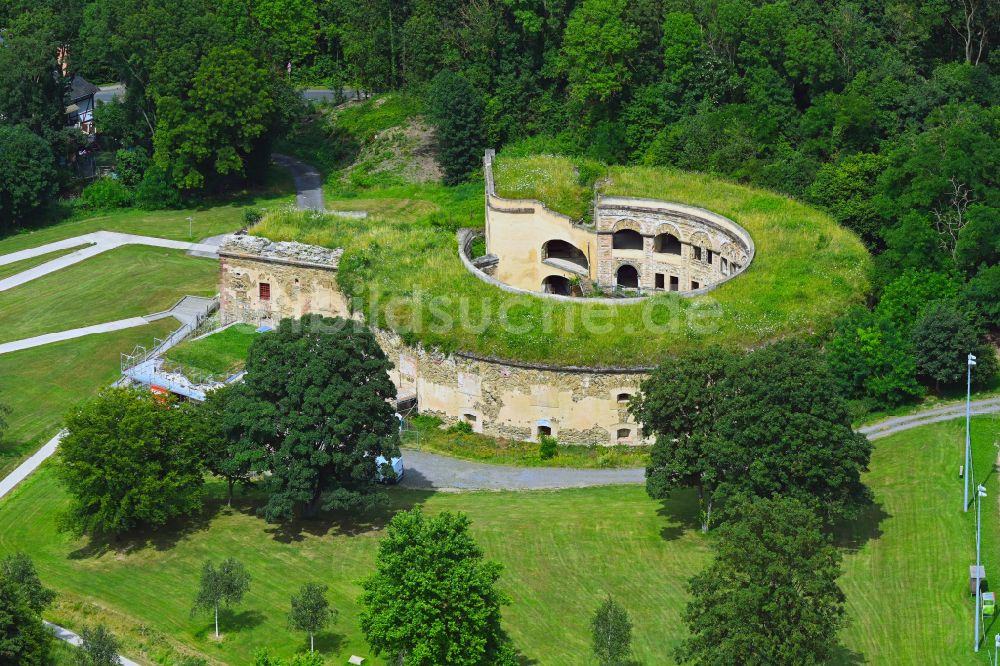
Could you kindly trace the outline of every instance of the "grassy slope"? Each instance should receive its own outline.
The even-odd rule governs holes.
[[[154,336],[162,337],[179,325],[174,319],[168,318],[145,326],[55,343],[27,350],[0,355],[0,402],[10,407],[12,412],[7,418],[10,427],[0,443],[0,477],[4,476],[24,458],[40,446],[58,431],[63,415],[74,405],[114,381],[119,375],[119,353],[131,351],[136,344],[149,345]]]
[[[0,553],[22,547],[34,556],[44,580],[65,595],[52,617],[73,626],[85,615],[100,616],[95,604],[132,618],[131,646],[138,651],[137,624],[146,625],[146,640],[161,646],[175,640],[231,664],[245,664],[254,648],[267,642],[283,654],[305,647],[304,640],[283,628],[288,595],[302,581],[318,580],[330,585],[331,602],[342,612],[337,625],[318,642],[328,655],[368,654],[356,625],[357,580],[369,570],[384,515],[360,522],[333,519],[279,530],[255,518],[247,504],[231,512],[219,508],[220,486],[214,485],[215,500],[206,520],[181,535],[165,533],[116,544],[117,550],[56,534],[53,520],[66,499],[47,468],[0,505]],[[394,490],[393,509],[423,503],[427,511],[462,510],[471,516],[475,535],[489,555],[506,565],[502,583],[514,600],[505,613],[506,627],[525,656],[545,665],[577,665],[588,660],[588,617],[606,592],[618,596],[634,617],[636,654],[644,664],[669,664],[671,649],[684,633],[678,616],[685,599],[684,581],[708,561],[711,543],[696,533],[693,497],[686,493],[664,507],[648,499],[641,487],[614,487],[551,492],[431,494]],[[871,664],[978,664],[970,649],[971,603],[963,593],[968,561],[973,555],[969,516],[959,513],[961,487],[954,473],[961,449],[962,427],[958,421],[923,428],[879,441],[869,479],[884,515],[862,522],[843,543],[848,546],[843,583],[853,624],[844,632],[841,664],[860,654]],[[223,621],[240,628],[220,645],[207,638],[210,619],[187,616],[201,561],[232,555],[244,560],[254,579],[248,600]],[[998,567],[997,476],[989,478],[990,493],[983,550],[988,573]],[[997,423],[985,416],[974,421],[978,469],[991,465]]]
[[[644,305],[622,306],[552,303],[530,296],[508,294],[485,284],[467,272],[458,257],[454,231],[458,226],[477,227],[484,225],[481,182],[456,187],[401,184],[398,174],[371,172],[366,165],[351,162],[363,145],[367,152],[381,132],[420,112],[405,96],[389,96],[331,111],[317,118],[284,148],[320,165],[324,173],[328,209],[369,210],[368,220],[310,219],[278,212],[253,232],[273,238],[346,248],[338,279],[360,303],[377,303],[368,319],[406,334],[408,338],[446,351],[463,350],[491,356],[560,365],[620,366],[655,365],[669,354],[714,342],[742,349],[802,331],[823,331],[850,303],[857,302],[868,289],[866,270],[870,260],[858,240],[819,211],[775,194],[690,174],[679,175],[665,170],[629,169],[637,178],[634,194],[648,193],[642,188],[661,187],[663,196],[705,205],[744,223],[754,236],[760,253],[746,274],[703,297],[687,300],[671,294],[652,296]],[[539,197],[577,217],[585,216],[594,182],[607,168],[584,159],[498,156],[498,188],[504,195]],[[608,191],[625,182],[619,170]],[[501,325],[502,312],[511,326]]]
[[[88,246],[85,244],[76,247],[59,250],[23,260],[2,265],[0,265],[0,280],[7,278],[52,260]]]
[[[245,361],[250,346],[256,334],[255,326],[245,324],[238,324],[200,339],[183,342],[170,350],[164,355],[166,359],[178,365],[192,369],[195,373],[224,378],[241,369]]]
[[[0,333],[0,343],[48,333],[167,310],[183,295],[212,296],[216,291],[218,263],[213,260],[187,256],[183,251],[132,245],[117,248],[19,286],[0,294],[0,320],[5,321]]]

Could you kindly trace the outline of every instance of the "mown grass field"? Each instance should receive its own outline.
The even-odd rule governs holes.
[[[0,319],[5,323],[0,332],[0,343],[44,334],[168,310],[184,295],[211,296],[217,292],[218,261],[189,256],[182,251],[129,244],[106,252],[0,293]]]
[[[88,246],[84,243],[79,246],[60,250],[6,264],[0,265],[0,280],[7,278],[29,269]]]
[[[49,469],[44,469],[0,505],[0,554],[21,548],[33,555],[44,580],[63,595],[51,617],[70,626],[104,617],[125,637],[131,655],[153,657],[163,664],[184,650],[194,650],[222,663],[246,664],[254,648],[267,644],[283,655],[305,648],[305,637],[289,633],[283,624],[289,595],[301,582],[317,580],[330,585],[330,599],[341,614],[335,626],[317,642],[332,664],[342,663],[348,654],[369,654],[357,626],[358,579],[370,569],[381,527],[391,511],[422,503],[426,511],[459,510],[470,514],[474,533],[489,555],[505,564],[502,583],[514,601],[505,611],[505,624],[521,653],[536,664],[575,665],[590,663],[587,620],[606,592],[617,596],[633,615],[636,655],[643,665],[671,664],[672,649],[685,633],[679,614],[686,600],[685,581],[711,557],[711,539],[697,533],[694,497],[687,492],[664,504],[648,499],[640,486],[523,493],[424,493],[394,488],[389,510],[360,520],[334,516],[281,528],[268,525],[252,515],[252,503],[243,498],[232,511],[221,507],[222,487],[212,484],[213,499],[203,519],[181,531],[167,531],[106,544],[56,533],[54,521],[66,498]],[[961,486],[956,474],[963,444],[961,420],[922,428],[878,441],[868,482],[876,492],[877,506],[851,529],[838,529],[838,542],[845,550],[845,575],[840,582],[847,593],[851,624],[842,634],[839,664],[986,664],[986,654],[972,655],[972,602],[965,593],[968,564],[974,555],[970,516],[960,512]],[[188,615],[202,561],[233,555],[245,561],[254,579],[246,602],[223,617],[224,641],[210,640],[210,618]],[[985,480],[992,494],[985,508],[984,560],[989,574],[998,567],[997,474]],[[974,421],[978,468],[986,476],[995,459],[996,420],[982,416]]]
[[[131,351],[136,344],[150,345],[154,337],[163,337],[179,325],[173,318],[167,318],[145,326],[54,343],[30,349],[0,355],[0,402],[13,410],[7,417],[9,429],[0,440],[0,477],[6,476],[16,465],[58,432],[65,414],[75,404],[90,397],[119,377],[120,353]]]
[[[250,346],[257,334],[254,326],[247,324],[237,324],[199,339],[185,341],[167,351],[163,356],[172,366],[196,375],[221,380],[242,369]]]

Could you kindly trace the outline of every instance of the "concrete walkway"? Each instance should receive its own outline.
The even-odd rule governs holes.
[[[45,445],[29,458],[16,468],[6,477],[0,480],[0,498],[4,497],[15,487],[39,467],[43,462],[54,454],[64,434],[60,432],[51,439]]]
[[[44,620],[44,624],[52,631],[56,638],[76,647],[80,647],[82,643],[82,639],[78,635],[71,631]],[[119,655],[118,662],[121,666],[141,666],[139,663]]]
[[[178,241],[146,236],[103,231],[99,231],[0,256],[0,266],[18,261],[85,244],[91,244],[87,247],[57,258],[0,281],[0,292],[4,291],[85,260],[98,254],[126,245],[140,245],[183,250],[212,258],[217,258],[217,246],[207,244]]]
[[[272,159],[276,164],[292,172],[297,192],[296,199],[297,208],[304,210],[309,209],[321,211],[325,210],[321,176],[315,168],[292,157],[280,154],[273,154]]]

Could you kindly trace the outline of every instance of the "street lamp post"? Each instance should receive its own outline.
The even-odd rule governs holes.
[[[975,620],[974,628],[975,632],[975,641],[974,645],[975,653],[979,651],[981,595],[980,553],[981,535],[981,499],[987,496],[986,487],[980,484],[977,488],[977,496],[976,549],[976,597]]]
[[[964,511],[968,512],[969,488],[969,481],[971,473],[971,443],[970,428],[971,406],[971,369],[976,363],[976,358],[973,354],[969,353],[967,359],[967,395],[966,428],[965,465],[964,474]]]
[[[193,216],[189,216],[186,218],[189,223],[189,239],[194,237],[193,236]]]

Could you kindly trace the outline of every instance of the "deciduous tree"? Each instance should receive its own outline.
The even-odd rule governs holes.
[[[445,70],[441,72],[432,80],[429,91],[431,115],[435,126],[439,157],[447,184],[455,184],[464,180],[481,164],[484,145],[482,122],[483,108],[479,94],[466,79],[453,72]]]
[[[249,589],[250,583],[250,576],[241,562],[233,558],[227,558],[216,568],[209,560],[203,564],[199,590],[192,607],[192,615],[208,610],[214,612],[215,632],[215,637],[219,639],[219,608],[222,603],[228,606],[239,603]]]
[[[583,0],[573,11],[566,25],[563,41],[562,52],[571,95],[579,101],[597,100],[604,103],[621,92],[631,77],[627,59],[640,43],[638,29],[625,20],[626,0]]]
[[[778,664],[819,664],[827,662],[845,617],[845,596],[837,584],[840,573],[840,555],[822,531],[819,519],[806,507],[795,499],[756,499],[741,509],[739,520],[720,527],[715,557],[709,567],[690,580],[691,599],[683,616],[692,636],[683,641],[675,655],[680,663],[727,664],[736,662],[750,666],[772,666]]]
[[[310,652],[314,652],[314,635],[328,626],[336,616],[336,611],[332,609],[326,596],[327,586],[316,583],[305,583],[300,587],[299,592],[291,597],[291,610],[288,616],[288,623],[290,628],[308,633],[310,640]]]
[[[489,666],[514,664],[513,656],[501,628],[501,607],[510,601],[497,587],[502,566],[484,558],[483,553],[469,533],[469,519],[462,514],[442,513],[428,519],[419,508],[393,516],[378,547],[374,573],[362,582],[360,625],[372,651],[404,666]]]
[[[191,515],[201,509],[204,468],[202,464],[198,442],[191,439],[182,413],[143,390],[111,387],[71,412],[66,419],[66,435],[59,446],[57,474],[72,498],[70,509],[64,517],[64,526],[78,532],[118,534],[139,527],[159,527],[172,519]]]
[[[0,563],[0,576],[3,576],[19,585],[23,594],[31,607],[36,613],[40,613],[51,604],[55,597],[55,592],[42,584],[32,561],[26,553],[18,552],[7,556]]]
[[[0,574],[0,663],[22,666],[47,666],[52,635],[44,625],[40,616],[24,593],[20,584],[4,575]]]
[[[631,633],[632,627],[630,619],[626,610],[609,595],[597,610],[591,622],[593,652],[601,666],[622,666],[627,664],[631,651]]]
[[[76,666],[117,666],[119,662],[119,642],[109,629],[103,623],[95,626],[85,625],[80,634],[82,642],[76,655]]]
[[[21,225],[29,215],[45,203],[46,199],[56,193],[57,176],[53,154],[50,147],[46,141],[23,126],[0,126],[0,230],[9,231]]]
[[[271,473],[263,484],[270,497],[260,513],[271,522],[291,519],[300,510],[305,517],[315,516],[321,507],[344,509],[367,506],[381,499],[377,482],[376,457],[398,455],[398,425],[391,402],[395,396],[395,388],[388,375],[390,364],[368,328],[351,321],[306,314],[301,320],[282,319],[276,330],[257,337],[249,350],[245,379],[226,407],[225,427],[256,447],[262,453],[254,471]]]

